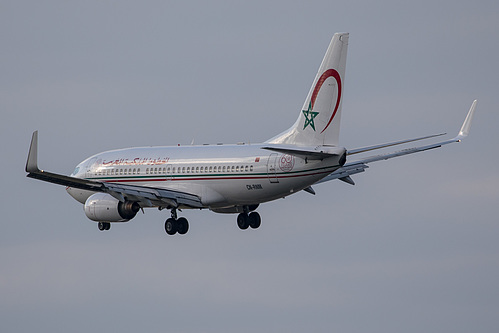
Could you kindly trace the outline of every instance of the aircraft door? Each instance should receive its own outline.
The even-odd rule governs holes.
[[[94,164],[97,160],[97,158],[93,158],[89,160],[85,167],[85,177],[88,178],[92,176],[92,175]]]
[[[166,167],[166,179],[167,181],[171,181],[173,177],[173,171],[172,166],[171,164],[167,164]]]
[[[272,183],[278,183],[279,181],[277,177],[277,160],[278,154],[276,153],[271,153],[269,157],[267,165],[267,170],[269,181]]]

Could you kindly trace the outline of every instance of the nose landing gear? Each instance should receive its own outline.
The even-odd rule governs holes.
[[[109,230],[111,226],[112,225],[108,222],[98,222],[98,229],[101,231]]]

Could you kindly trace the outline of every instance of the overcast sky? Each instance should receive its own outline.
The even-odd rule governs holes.
[[[5,332],[411,332],[494,332],[499,328],[499,191],[498,116],[499,3],[495,1],[379,1],[80,1],[0,1],[0,89],[2,174],[0,252],[0,331]],[[24,168],[32,131],[39,130],[39,167],[68,175],[79,162],[97,152],[130,146],[249,142],[262,142],[294,124],[333,33],[350,32],[340,143],[349,149],[442,132],[455,136],[474,98],[479,101],[470,136],[463,143],[406,157],[371,164],[367,172],[354,176],[355,186],[335,181],[316,186],[316,197],[304,192],[259,207],[263,225],[257,230],[239,231],[235,215],[219,215],[209,211],[183,211],[191,224],[187,236],[166,236],[163,223],[170,213],[150,209],[127,224],[113,225],[109,232],[99,232],[96,224],[85,217],[81,204],[69,197],[63,187],[26,178]]]

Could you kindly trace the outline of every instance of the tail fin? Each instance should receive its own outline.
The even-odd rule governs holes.
[[[267,143],[282,144],[288,144],[309,146],[322,145],[329,145],[338,146],[339,137],[342,98],[349,33],[337,33],[333,36],[320,67],[297,120],[291,128],[275,137],[267,141]]]

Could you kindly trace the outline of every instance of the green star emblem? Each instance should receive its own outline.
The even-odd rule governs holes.
[[[314,122],[315,116],[316,118],[319,113],[320,112],[313,112],[311,109],[311,104],[310,102],[308,110],[302,110],[303,113],[305,117],[304,129],[308,126],[310,125],[315,132],[315,124]]]

